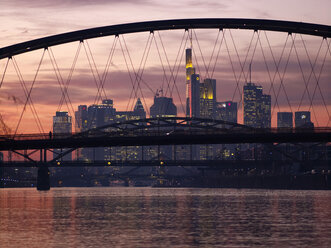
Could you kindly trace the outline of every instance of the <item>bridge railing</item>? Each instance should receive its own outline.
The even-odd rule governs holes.
[[[331,133],[331,128],[327,127],[309,128],[271,128],[267,129],[263,128],[246,129],[235,127],[230,130],[225,128],[205,129],[190,128],[184,127],[185,128],[177,127],[174,129],[162,129],[158,130],[154,127],[150,129],[148,128],[141,131],[135,130],[106,131],[102,132],[93,132],[85,133],[82,137],[81,133],[71,133],[73,134],[64,133],[49,135],[49,133],[33,134],[7,135],[0,135],[0,141],[17,140],[46,140],[69,139],[77,139],[81,138],[98,137],[121,137],[125,136],[129,137],[142,136],[157,136],[186,135],[195,134],[193,135],[216,134],[226,134],[224,133],[233,134],[277,134],[287,134],[310,133]]]

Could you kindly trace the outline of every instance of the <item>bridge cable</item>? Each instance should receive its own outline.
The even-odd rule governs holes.
[[[278,106],[279,112],[280,110],[278,99],[278,95],[279,96],[275,91],[277,91],[275,88],[274,84],[276,77],[276,75],[278,75],[280,82],[280,88],[282,85],[282,78],[280,74],[279,67],[284,55],[285,49],[286,48],[289,36],[288,34],[286,37],[286,39],[279,59],[277,63],[272,49],[272,48],[270,44],[269,39],[265,31],[264,30],[265,37],[271,54],[276,71],[275,72],[272,78],[270,78],[271,84],[273,85],[275,100],[274,108],[272,108],[271,115],[272,117],[273,115],[275,107],[276,109],[276,105]],[[287,101],[291,112],[292,112],[292,108],[288,97],[287,96],[286,92],[285,91]],[[269,94],[270,94],[271,89],[270,87]],[[261,48],[262,50],[262,46],[261,44]]]
[[[209,78],[208,69],[206,64],[205,61],[200,45],[200,44],[197,37],[195,30],[196,29],[192,29],[195,37],[196,42],[198,46],[199,50],[203,63],[204,66],[206,71],[206,78]],[[197,61],[198,61],[197,58],[197,56],[195,56]],[[194,51],[193,48],[192,50]]]
[[[217,35],[213,48],[212,52],[207,68],[207,75],[209,75],[209,71],[211,63],[213,59],[214,53],[217,45],[221,30],[220,29],[218,33],[217,34]],[[209,77],[212,78],[212,76]],[[216,65],[216,60],[215,63]]]
[[[161,54],[158,47],[156,40],[156,39],[153,34],[153,36],[158,53],[161,63],[164,74],[164,77],[167,82],[167,88],[166,92],[168,92],[168,88],[170,92],[170,79],[169,77],[169,81],[166,74],[166,72],[162,59]],[[165,50],[163,45],[163,50],[165,54],[166,59],[168,63],[169,66],[169,62],[168,57],[165,51]],[[166,109],[168,109],[171,103],[169,100],[166,107]],[[162,88],[162,92],[163,94],[163,89],[164,81],[162,83],[161,90]],[[170,71],[171,71],[170,65],[169,67]],[[160,37],[160,34],[159,35]],[[162,40],[161,41],[162,43]]]
[[[160,33],[159,31],[158,34],[165,54],[169,69],[170,73],[171,73],[170,80],[169,80],[171,85],[172,80],[173,80],[173,84],[171,88],[171,86],[170,84],[169,92],[170,97],[172,97],[174,88],[176,88],[177,95],[178,95],[181,106],[185,114],[185,108],[182,102],[181,96],[179,93],[178,86],[177,88],[176,81],[179,72],[180,62],[181,62],[184,51],[184,49],[182,50],[183,43],[186,35],[186,30],[185,30],[182,37],[179,49],[177,53],[173,68],[172,69],[166,52],[165,49]],[[177,60],[178,62],[177,72],[175,76],[174,74],[174,70],[175,71],[177,64]],[[179,60],[178,60],[180,53],[180,51],[182,51],[182,55]],[[188,36],[184,45],[184,48],[187,42]],[[166,94],[167,96],[168,89],[166,90]]]
[[[88,53],[92,51],[88,50],[88,45],[85,45],[85,41],[83,41],[83,47],[85,51],[86,56],[88,61],[93,78],[97,88],[97,96],[101,90],[101,92],[100,94],[104,93],[105,98],[107,98],[104,89],[102,92],[101,86],[98,84],[101,84],[100,79],[98,76],[98,72],[97,71],[95,72],[93,68],[93,62],[91,57],[90,59],[91,54]],[[99,80],[97,79],[99,78]]]
[[[25,82],[19,68],[17,63],[14,57],[13,56],[12,60],[14,67],[15,70],[20,82],[22,88],[26,97],[28,96],[28,90],[26,86]],[[41,133],[43,133],[42,130],[41,122],[40,121],[36,110],[33,103],[32,99],[30,97],[29,102],[30,100],[30,105],[29,105],[34,118],[35,118],[36,123],[39,131]]]
[[[240,94],[239,105],[239,109],[243,100],[242,98],[243,98],[242,94],[240,90],[239,85],[240,84],[242,75],[244,76],[244,79],[246,83],[247,81],[247,77],[244,70],[248,57],[250,51],[252,46],[255,35],[256,32],[257,34],[257,38],[253,51],[250,61],[250,63],[251,65],[254,58],[258,42],[259,34],[260,36],[259,32],[255,31],[254,31],[249,43],[249,44],[245,57],[244,61],[242,64],[241,62],[239,54],[231,32],[231,30],[229,30],[230,36],[236,52],[239,63],[241,67],[241,71],[240,71],[238,80],[236,83],[236,87],[234,93],[232,97],[232,101],[234,101],[235,95],[238,90],[239,96]]]
[[[77,118],[75,114],[74,108],[69,95],[68,90],[71,80],[80,52],[82,44],[83,43],[79,42],[78,47],[76,51],[72,65],[69,71],[69,73],[66,81],[65,82],[63,78],[55,56],[51,47],[47,48],[50,59],[52,65],[62,93],[57,110],[57,111],[61,111],[62,106],[64,101],[66,105],[70,116],[72,116],[75,122],[76,125],[77,121]],[[71,106],[71,110],[70,112],[70,108]]]
[[[133,64],[128,48],[126,42],[124,38],[124,36],[122,36],[123,41],[128,55],[129,60],[133,70],[137,83],[137,91],[139,90],[142,96],[143,102],[146,108],[147,113],[149,114],[149,112],[148,107],[146,103],[145,98],[142,91],[140,86],[140,82],[143,82],[153,93],[154,95],[154,91],[151,88],[142,78],[142,76],[147,59],[150,49],[151,43],[149,44],[149,48],[148,48],[145,60],[143,64],[143,68],[140,76],[139,74],[139,70],[141,70],[139,67],[138,72],[138,74],[136,71]],[[141,64],[143,60],[143,58],[142,57]]]
[[[132,82],[132,88],[129,99],[127,103],[126,111],[130,110],[129,109],[129,107],[132,97],[133,92],[136,100],[138,98],[139,82],[139,75],[144,61],[146,56],[147,50],[149,46],[151,37],[151,33],[150,33],[147,40],[143,54],[139,65],[137,73],[136,72],[133,65],[129,52],[128,48],[125,42],[124,37],[122,37],[126,50],[128,57],[130,61],[133,72],[135,76],[135,80],[133,81]],[[132,110],[134,103],[134,99],[131,107]],[[147,107],[147,106],[145,102],[144,102],[146,109]]]
[[[279,59],[277,63],[268,37],[265,31],[264,30],[265,37],[267,41],[268,46],[273,60],[276,70],[273,77],[271,81],[272,84],[274,84],[276,76],[277,75],[278,75],[280,82],[279,90],[278,89],[277,95],[275,91],[275,101],[274,108],[272,108],[271,116],[273,116],[274,111],[276,103],[279,105],[278,96],[279,98],[279,91],[282,86],[283,87],[288,105],[290,109],[290,112],[294,112],[292,111],[292,107],[288,97],[287,93],[285,89],[285,85],[283,84],[283,80],[285,73],[285,71],[283,77],[280,74],[279,67],[280,69],[280,64],[282,60],[284,55],[285,49],[287,46],[288,39],[290,35],[288,34],[286,37],[286,39]],[[288,62],[287,60],[286,68],[283,70],[286,71],[287,66]],[[290,57],[288,57],[288,59],[289,60]]]
[[[145,98],[143,94],[142,88],[141,86],[141,82],[145,82],[145,86],[146,84],[148,85],[146,81],[143,80],[143,77],[142,77],[145,70],[146,64],[151,48],[154,35],[153,33],[150,33],[151,38],[147,47],[146,56],[145,54],[145,59],[142,59],[143,63],[143,64],[139,66],[138,71],[136,74],[137,78],[137,86],[138,84],[137,91],[139,88],[139,90],[141,94],[146,107],[146,109],[148,109]],[[132,57],[129,57],[132,64],[133,70],[134,70],[133,64],[131,58]],[[132,110],[134,106],[134,100],[131,107]],[[149,114],[149,110],[147,113]],[[129,55],[129,52],[128,53]],[[154,94],[154,91],[153,92]]]
[[[7,69],[10,59],[11,58],[8,58],[6,63],[4,71],[2,77],[0,84],[0,90],[4,81],[5,76]]]
[[[293,36],[292,39],[292,44],[287,58],[286,61],[285,67],[282,75],[280,75],[279,66],[279,64],[277,66],[276,72],[274,76],[275,78],[276,74],[279,76],[280,84],[277,92],[276,99],[278,99],[281,89],[283,89],[286,98],[290,108],[290,111],[293,112],[292,109],[285,87],[284,83],[284,79],[288,66],[293,49],[296,36],[295,36],[293,41]],[[272,52],[272,54],[274,62],[276,64],[275,59]],[[279,58],[279,63],[280,63],[281,60],[283,55],[282,53],[280,60]],[[271,50],[271,47],[269,41],[268,42]],[[288,36],[292,36],[292,34],[288,34]],[[285,50],[286,42],[285,44],[284,48]],[[273,113],[274,109],[273,109],[272,114],[273,116]],[[286,41],[287,43],[287,38]]]
[[[120,39],[119,38],[119,42],[121,49],[124,59],[127,69],[130,79],[133,89],[135,87],[133,81],[130,71],[126,58],[124,50]],[[136,91],[134,91],[135,95],[135,97],[137,97],[136,95]],[[131,99],[131,94],[130,97]],[[127,107],[128,109],[128,104]]]
[[[185,107],[183,103],[177,86],[176,82],[179,72],[181,64],[182,60],[183,62],[183,58],[185,50],[186,49],[182,49],[180,57],[178,61],[178,64],[176,74],[174,78],[174,82],[171,91],[171,96],[175,88],[180,101],[182,109],[184,115],[186,115],[186,112]],[[186,34],[186,30],[183,36],[183,40],[185,38],[185,34],[186,36],[185,42],[183,46],[183,48],[187,46],[186,45],[189,39],[189,34],[187,31],[187,36]],[[180,47],[178,51],[178,56],[179,54],[181,49],[181,45]],[[175,66],[177,65],[174,65],[173,70],[175,70]]]
[[[44,49],[42,56],[37,69],[29,91],[28,92],[27,98],[26,100],[22,111],[17,125],[14,134],[14,138],[16,135],[25,111],[30,98],[31,98],[31,93],[34,85],[36,81],[37,77],[39,71],[45,54],[46,49]],[[39,124],[40,122],[42,132],[44,133],[43,127],[42,126],[40,121],[39,119]]]
[[[171,88],[170,87],[170,81],[168,79],[167,75],[163,62],[159,47],[158,47],[155,36],[154,37],[154,33],[153,32],[153,37],[152,37],[154,41],[155,45],[156,46],[159,57],[161,64],[164,76],[163,75],[163,80],[164,78],[167,84],[167,89]],[[164,79],[161,86],[162,93],[163,93],[164,81]]]
[[[229,33],[234,47],[238,60],[239,64],[241,68],[241,73],[243,73],[245,82],[247,82],[247,77],[245,73],[244,72],[244,67],[242,63],[241,62],[241,61],[238,51],[237,47],[234,41],[233,35],[232,34],[231,29],[229,29]],[[254,37],[255,32],[254,30],[253,35]],[[240,79],[239,80],[240,82]]]
[[[159,31],[157,31],[163,52],[165,56],[165,59],[167,62],[168,69],[170,73],[169,80],[167,80],[167,86],[165,94],[166,96],[169,90],[169,92],[170,96],[168,97],[172,97],[171,90],[171,80],[173,77],[173,70],[172,72],[170,64],[164,45]],[[176,57],[176,61],[175,63],[177,62],[177,58]],[[178,58],[178,53],[177,56]],[[164,70],[165,72],[165,69]]]
[[[113,44],[109,53],[105,68],[102,77],[102,87],[104,87],[109,71],[110,66],[112,63],[113,56],[115,52],[116,48],[116,45],[118,40],[118,36],[115,36],[113,43]],[[94,103],[97,103],[100,99],[101,101],[101,94],[99,94],[99,99],[95,98]]]
[[[212,71],[211,76],[212,79],[215,71],[215,70],[218,60],[218,59],[221,49],[224,39],[225,31],[221,30],[219,31],[222,32],[222,37],[218,50],[215,61]]]
[[[294,49],[299,66],[303,80],[305,85],[305,89],[303,93],[303,97],[305,93],[307,90],[307,95],[310,103],[312,102],[310,94],[308,87],[309,82],[307,82],[307,80],[304,74],[303,68],[301,64],[297,50],[295,43],[294,45]],[[316,121],[318,125],[318,122],[315,110],[314,109],[313,107],[312,111],[316,120]],[[292,38],[293,40],[293,37]],[[299,109],[298,110],[299,112]]]
[[[274,85],[274,81],[272,80],[270,71],[266,57],[262,44],[260,37],[259,35],[258,38],[258,39],[262,54],[263,59],[266,67],[268,76],[270,81],[270,87],[268,93],[270,95],[271,95],[271,91],[273,92],[274,96],[276,96],[276,93]],[[278,99],[275,97],[276,98],[275,101],[274,107],[275,109],[277,105],[277,107],[279,112],[280,112],[280,108],[279,106]],[[273,113],[273,111],[270,112]]]
[[[64,98],[65,103],[68,109],[69,114],[72,115],[70,111],[70,109],[69,105],[70,103],[71,109],[73,112],[74,114],[74,109],[69,97],[67,95],[65,91],[65,84],[64,82],[58,66],[53,52],[50,46],[47,50],[48,52],[49,57],[55,73],[55,75],[59,84],[62,95]],[[68,101],[67,99],[68,97]],[[67,103],[69,102],[69,104]],[[59,106],[58,107],[59,109]]]
[[[310,82],[311,75],[313,74],[316,81],[316,83],[312,97],[312,100],[309,108],[309,112],[312,107],[314,98],[316,91],[317,87],[319,90],[320,94],[322,98],[323,103],[326,110],[329,118],[330,118],[330,114],[327,107],[324,97],[321,90],[319,82],[322,71],[325,64],[327,53],[327,51],[324,57],[324,58],[318,77],[316,75],[314,69],[315,66],[321,50],[321,48],[324,42],[324,39],[322,39],[322,41],[315,59],[314,64],[311,63],[311,60],[305,43],[302,36],[301,34],[301,39],[305,49],[310,65],[312,68],[311,72],[308,79],[308,82]],[[301,102],[300,103],[301,105]]]
[[[64,90],[64,92],[61,97],[58,107],[57,111],[60,111],[62,107],[63,103],[63,102],[65,99],[66,94],[67,96],[68,101],[70,101],[70,96],[69,98],[68,90],[72,77],[73,73],[75,69],[76,65],[80,52],[82,44],[82,42],[79,42],[79,44],[75,54],[75,56],[70,69],[66,82],[63,80],[57,63],[54,55],[52,51],[52,49],[50,49],[51,54],[53,55],[54,61],[61,79],[62,79]]]
[[[104,88],[102,82],[102,77],[101,79],[99,71],[96,65],[94,57],[89,44],[88,40],[86,40],[87,47],[93,63],[97,76],[97,77],[99,80],[99,89],[101,90],[100,94],[100,98],[101,98],[101,94],[103,91],[105,99],[107,99],[107,96]]]

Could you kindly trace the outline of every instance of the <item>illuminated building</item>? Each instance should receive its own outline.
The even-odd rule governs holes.
[[[192,50],[193,49],[190,48],[186,49],[186,116],[189,117],[198,117],[199,111],[197,104],[199,104],[199,81],[200,83],[199,75],[195,73],[195,68],[193,67],[192,58]]]
[[[314,126],[314,125],[311,121],[311,115],[310,111],[297,111],[299,112],[295,112],[295,127],[298,128],[313,128]]]
[[[139,146],[130,146],[128,147],[117,147],[105,148],[105,155],[104,159],[107,160],[137,160],[141,159],[142,155],[142,148]],[[116,111],[115,113],[115,117],[114,119],[121,122],[131,120],[136,120],[145,119],[146,117],[146,113],[143,106],[141,101],[139,97],[135,104],[133,111]]]
[[[271,128],[271,95],[264,95],[262,86],[258,86],[250,82],[244,85],[243,91],[244,97],[243,96],[244,114],[244,125],[260,128]]]
[[[200,117],[200,78],[199,74],[192,74],[191,76],[189,92],[189,97],[190,95],[189,102],[189,108],[190,110],[189,117]]]
[[[204,83],[200,83],[200,117],[205,118],[213,118],[215,117],[216,97],[216,80],[207,78],[202,82]]]
[[[81,132],[87,130],[88,119],[88,115],[87,106],[85,105],[79,105],[77,111],[75,111],[75,132]]]
[[[261,98],[258,101],[258,107],[257,112],[258,110],[258,115],[257,126],[261,128],[271,128],[271,95],[268,95],[262,94]]]
[[[277,127],[280,128],[293,128],[293,113],[291,112],[278,112],[277,115]]]
[[[116,109],[113,108],[113,100],[109,99],[102,101],[102,104],[97,105],[95,104],[88,107],[88,125],[87,129],[96,128],[110,123],[113,122],[116,110]]]
[[[72,132],[72,120],[71,116],[68,115],[68,112],[62,111],[57,111],[55,116],[53,116],[53,136],[56,137],[65,137],[71,134]],[[66,151],[63,149],[54,149],[53,152],[53,158],[55,158],[61,153]],[[64,160],[68,161],[72,160],[72,154],[70,153],[58,160]]]
[[[226,101],[224,102],[217,102],[216,105],[216,118],[220,120],[229,121],[227,122],[237,123],[237,103],[235,102],[230,101]]]

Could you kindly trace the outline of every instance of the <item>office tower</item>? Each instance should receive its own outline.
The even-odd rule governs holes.
[[[211,119],[215,117],[216,99],[216,80],[207,78],[202,82],[204,83],[200,83],[200,117],[203,118],[209,118]]]
[[[189,106],[190,111],[189,113],[189,117],[200,117],[200,78],[199,74],[192,74],[191,76],[189,92],[189,97],[190,95],[189,102]]]
[[[113,106],[113,100],[109,99],[104,99],[101,104],[97,104],[91,105],[88,108],[88,114],[87,125],[86,130],[97,128],[114,122],[116,109]],[[99,147],[97,148],[86,148],[82,149],[82,155],[85,159],[90,160],[104,160],[105,158],[105,154],[107,154],[107,150],[108,148],[103,147]]]
[[[277,127],[280,128],[293,128],[293,113],[291,112],[278,112],[277,115]]]
[[[263,128],[271,128],[271,95],[268,95],[262,94],[260,99],[258,101],[258,109],[257,107],[258,115],[258,119],[257,121],[258,127]]]
[[[190,48],[186,49],[186,116],[188,117],[192,117],[192,75],[195,74],[195,68],[193,67],[192,58],[192,50],[193,49]],[[195,79],[197,78],[195,77],[194,77]],[[196,95],[194,94],[193,94],[194,96]]]
[[[227,101],[223,102],[217,102],[216,105],[216,118],[222,120],[234,123],[237,123],[237,103],[235,102],[230,101]]]
[[[173,102],[173,99],[171,98],[161,96],[156,95],[154,98],[154,102],[152,106],[150,108],[150,116],[151,118],[164,117],[176,117],[177,113],[177,109]]]
[[[88,124],[88,115],[87,106],[85,105],[79,105],[77,111],[75,111],[75,132],[81,132],[87,130]]]
[[[107,99],[102,101],[102,104],[96,105],[92,105],[88,107],[88,125],[87,129],[96,128],[113,122],[116,110],[116,109],[113,108],[113,100],[109,99]]]
[[[313,128],[314,126],[314,125],[311,121],[311,115],[310,111],[299,111],[295,112],[295,127],[298,128]]]
[[[142,148],[139,146],[129,146],[127,147],[112,147],[107,149],[105,153],[106,153],[105,159],[110,160],[137,160],[142,159]],[[123,122],[131,120],[138,120],[145,119],[146,117],[146,113],[140,98],[138,98],[133,109],[133,111],[116,111],[115,114],[115,119],[113,119],[117,122]],[[142,123],[136,122],[135,125],[145,125]]]
[[[250,82],[244,85],[243,91],[244,97],[243,103],[244,107],[244,125],[260,128],[271,128],[271,95],[263,95],[263,88],[254,84]]]
[[[68,115],[68,112],[62,111],[57,111],[55,116],[53,116],[53,136],[58,138],[62,137],[66,137],[72,133],[72,120],[71,116]],[[65,149],[54,149],[53,152],[53,158],[56,158],[60,153],[65,152]],[[72,160],[72,157],[71,152],[58,160],[64,160],[68,161]]]

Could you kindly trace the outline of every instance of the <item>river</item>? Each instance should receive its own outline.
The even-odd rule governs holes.
[[[330,247],[331,241],[331,191],[252,190],[246,189],[167,188],[111,187],[97,187],[93,188],[53,188],[49,191],[40,192],[33,188],[0,189],[0,247],[141,247],[276,247]]]

